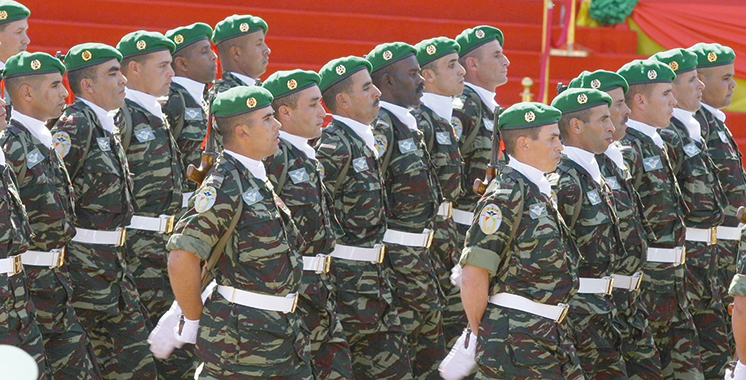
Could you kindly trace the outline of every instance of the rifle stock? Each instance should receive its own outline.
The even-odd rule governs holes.
[[[485,173],[485,177],[484,180],[478,178],[474,181],[472,190],[476,193],[480,195],[484,194],[490,182],[496,177],[500,148],[500,140],[498,130],[499,110],[495,110],[492,137],[491,158]]]

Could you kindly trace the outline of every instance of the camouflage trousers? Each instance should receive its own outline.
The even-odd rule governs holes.
[[[2,275],[0,282],[0,294],[2,302],[0,306],[0,345],[10,345],[21,348],[30,355],[38,363],[39,380],[51,380],[51,372],[46,359],[41,332],[37,323],[33,302],[29,300],[28,288],[26,284],[25,274],[19,274],[12,276]]]
[[[451,219],[446,219],[437,216],[434,226],[434,235],[431,247],[433,253],[434,263],[441,288],[444,294],[443,327],[446,348],[451,348],[466,326],[467,321],[460,295],[460,289],[450,282],[451,269],[459,262],[461,251],[459,247],[463,247],[463,236],[459,235],[455,222]]]
[[[615,317],[614,312],[602,314],[593,313],[589,314],[574,312],[572,308],[567,317],[577,354],[585,376],[589,379],[600,379],[609,380],[613,379],[624,380],[628,378],[625,363],[621,354],[621,335],[612,322]]]
[[[515,379],[519,380],[538,379],[559,379],[580,380],[585,378],[571,337],[572,333],[566,320],[558,324],[551,320],[521,311],[503,308],[488,304],[480,324],[477,342],[476,357],[478,368],[476,379]]]
[[[722,379],[724,375],[724,369],[730,358],[732,350],[729,342],[727,325],[729,321],[725,319],[726,312],[722,303],[719,281],[716,276],[718,269],[718,251],[715,245],[709,246],[705,243],[686,241],[686,248],[687,259],[686,264],[686,286],[687,294],[691,302],[689,310],[693,318],[699,336],[701,361],[705,379]]]
[[[155,326],[162,315],[168,310],[175,299],[168,278],[166,245],[169,235],[156,232],[137,230],[127,230],[126,252],[130,270],[134,278],[141,302],[146,310],[146,318],[148,325],[151,329]],[[175,349],[167,360],[155,359],[158,370],[158,379],[167,380],[192,380],[196,369],[199,363],[194,353],[193,345],[185,345],[180,349]]]
[[[621,353],[624,360],[629,380],[662,380],[662,373],[660,355],[653,339],[652,332],[649,325],[647,312],[639,306],[639,291],[631,292],[627,290],[615,289],[612,294],[617,310],[617,314],[614,323],[620,333],[621,339]]]

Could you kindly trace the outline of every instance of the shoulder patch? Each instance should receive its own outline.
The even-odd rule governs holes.
[[[67,132],[60,131],[53,134],[53,146],[59,155],[64,158],[69,152],[71,148],[71,138]]]
[[[500,226],[502,221],[502,215],[501,211],[497,205],[493,204],[489,204],[484,207],[480,213],[479,219],[478,223],[479,223],[480,228],[484,234],[488,235],[492,234],[496,232]]]
[[[374,144],[379,157],[382,157],[383,155],[386,151],[388,147],[388,142],[387,137],[383,134],[375,134],[374,137]]]
[[[194,209],[199,213],[205,212],[211,208],[215,203],[217,196],[217,191],[214,187],[210,186],[205,186],[196,192],[194,196]]]
[[[454,116],[451,119],[451,124],[457,137],[460,138],[463,132],[463,123],[458,117]]]

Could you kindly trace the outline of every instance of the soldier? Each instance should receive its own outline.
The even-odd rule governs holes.
[[[22,4],[12,0],[7,0],[0,3],[0,69],[5,69],[8,58],[22,51],[25,51],[30,41],[27,32],[29,27],[28,22],[28,18],[30,15],[30,10]],[[7,118],[10,119],[10,98],[2,85],[0,88],[1,94],[5,101],[8,112]]]
[[[478,364],[477,378],[504,379],[550,378],[584,379],[571,337],[571,331],[565,318],[568,308],[566,304],[579,288],[575,264],[579,256],[568,231],[551,197],[551,187],[543,174],[555,170],[562,150],[558,125],[561,114],[556,108],[538,103],[518,103],[508,108],[501,116],[497,126],[510,156],[509,162],[491,183],[477,206],[477,216],[467,235],[460,262],[463,267],[462,298],[470,327],[455,345],[462,350],[465,342]]]
[[[724,374],[724,368],[729,359],[731,350],[728,339],[727,326],[717,276],[718,259],[716,229],[724,219],[724,208],[727,204],[727,199],[715,173],[716,169],[705,147],[700,124],[693,116],[701,106],[700,101],[704,85],[697,77],[697,55],[681,48],[656,53],[651,57],[669,65],[676,74],[672,89],[677,102],[670,125],[659,133],[666,143],[668,156],[689,212],[685,214],[686,232],[686,290],[690,301],[689,308],[699,335],[700,351],[705,379],[721,379]]]
[[[683,216],[688,212],[667,156],[664,143],[658,131],[668,126],[676,101],[672,92],[672,82],[677,76],[669,66],[656,60],[635,60],[621,67],[618,72],[629,83],[629,90],[625,95],[625,101],[631,110],[626,136],[620,141],[625,164],[629,169],[634,188],[639,194],[644,208],[643,214],[649,222],[656,239],[649,242],[641,292],[641,302],[648,311],[651,329],[661,357],[662,372],[665,379],[697,379],[702,377],[699,349],[699,340],[693,320],[687,309],[687,296],[684,289],[685,231]]]
[[[95,43],[75,45],[68,52],[65,59],[70,86],[76,96],[74,103],[67,107],[52,129],[55,147],[68,168],[75,196],[76,226],[77,234],[66,248],[74,290],[73,305],[92,342],[97,360],[105,379],[137,376],[144,379],[155,379],[156,371],[153,358],[147,350],[146,340],[148,333],[138,294],[127,264],[124,245],[125,226],[129,224],[133,214],[132,185],[125,152],[115,131],[114,117],[108,113],[123,106],[126,80],[120,71],[121,54],[111,46]]]
[[[321,165],[323,183],[332,195],[334,212],[343,230],[332,253],[331,273],[337,287],[337,313],[342,323],[352,353],[353,379],[412,379],[411,368],[406,341],[406,335],[394,305],[392,290],[382,264],[384,259],[383,237],[386,229],[386,214],[383,181],[371,126],[378,114],[380,92],[372,82],[370,76],[371,64],[360,57],[349,56],[330,61],[321,68],[319,86],[326,106],[333,113],[333,121],[323,131],[317,146],[317,158]]]
[[[417,59],[421,67],[421,74],[424,80],[424,88],[421,107],[412,111],[418,121],[418,128],[422,131],[427,150],[431,158],[432,170],[437,176],[444,202],[440,205],[433,227],[434,233],[431,247],[441,288],[444,293],[443,329],[446,347],[451,347],[466,326],[466,319],[461,302],[459,288],[453,285],[450,280],[451,269],[456,265],[460,257],[458,232],[455,223],[451,217],[453,205],[463,190],[461,186],[461,177],[463,173],[463,165],[458,146],[458,138],[450,121],[452,117],[452,97],[463,93],[465,69],[458,63],[458,54],[460,47],[456,41],[445,37],[438,37],[422,41],[415,46]]]
[[[648,320],[648,314],[639,301],[639,288],[644,274],[641,269],[647,258],[648,236],[655,238],[641,212],[642,208],[638,194],[634,189],[617,143],[612,143],[604,153],[596,156],[602,175],[613,193],[613,200],[620,232],[626,255],[616,258],[614,265],[614,290],[612,296],[617,312],[615,323],[621,334],[621,352],[629,379],[650,380],[662,379],[660,356],[653,340]],[[629,87],[625,79],[616,73],[602,70],[591,72],[584,72],[568,84],[570,88],[591,88],[606,92],[612,98],[612,105],[609,109],[611,121],[614,127],[613,138],[617,142],[626,135],[626,124],[630,111],[623,98]]]
[[[272,96],[265,88],[241,86],[219,94],[211,107],[226,148],[217,158],[216,163],[190,202],[190,208],[178,223],[175,234],[169,239],[169,270],[176,299],[183,309],[183,322],[175,334],[183,342],[197,344],[197,354],[206,363],[199,379],[314,379],[308,356],[308,339],[304,336],[300,314],[295,312],[303,266],[302,258],[296,247],[301,242],[286,206],[274,192],[260,160],[278,151],[280,125],[273,116]],[[206,260],[214,253],[220,254],[213,271],[217,284],[216,289],[203,305],[200,296],[200,260]]]
[[[421,105],[420,98],[424,89],[424,80],[419,74],[420,68],[415,55],[416,51],[411,45],[395,42],[376,46],[365,58],[372,64],[372,82],[381,92],[380,109],[373,131],[384,183],[387,202],[387,229],[382,241],[386,244],[388,270],[390,271],[397,310],[408,337],[409,351],[414,377],[418,379],[437,378],[437,367],[440,359],[446,355],[442,326],[443,295],[435,271],[435,261],[429,250],[432,239],[432,226],[441,201],[440,191],[436,176],[430,166],[430,157],[415,118],[408,109]]]

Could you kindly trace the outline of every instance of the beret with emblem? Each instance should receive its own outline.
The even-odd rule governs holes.
[[[392,43],[386,43],[378,45],[365,56],[365,59],[369,61],[372,67],[372,71],[375,71],[387,66],[400,60],[416,54],[416,51],[414,47],[404,42],[394,42]]]
[[[174,43],[162,34],[158,32],[140,30],[138,31],[132,32],[122,37],[116,47],[125,59],[127,58],[143,54],[151,53],[163,50],[169,50],[170,54],[174,52],[175,47]]]
[[[4,73],[4,78],[42,74],[57,73],[64,74],[66,70],[65,65],[58,59],[46,53],[40,52],[31,53],[26,51],[23,51],[10,57],[6,62],[6,67]]]
[[[498,131],[506,130],[529,128],[557,123],[561,117],[562,113],[555,107],[536,102],[521,102],[513,105],[505,110],[500,116],[498,123]]]
[[[349,77],[355,73],[364,69],[370,72],[372,69],[371,63],[363,58],[355,56],[349,56],[345,57],[339,58],[330,61],[323,66],[319,71],[320,81],[319,86],[321,91],[324,91],[333,85]]]
[[[555,97],[551,104],[554,107],[564,113],[574,112],[602,105],[606,105],[611,106],[613,99],[606,93],[595,89],[577,88],[570,88]]]
[[[698,67],[710,67],[726,65],[734,62],[736,55],[732,48],[716,43],[698,43],[687,49],[689,51],[696,54],[698,59]]]
[[[490,26],[483,25],[472,28],[469,28],[461,32],[455,39],[461,48],[460,52],[460,56],[464,56],[469,52],[484,44],[493,40],[497,40],[500,45],[503,46],[504,40],[504,36],[500,29]]]
[[[626,94],[629,87],[625,78],[615,72],[603,70],[597,70],[593,72],[584,71],[569,83],[568,88],[579,88],[594,89],[607,92],[620,86]]]
[[[620,75],[627,81],[629,85],[655,83],[671,83],[676,77],[675,72],[666,64],[654,59],[647,59],[645,60],[634,60],[622,66],[617,72]]]
[[[217,95],[212,105],[211,112],[216,117],[228,117],[251,112],[261,109],[270,105],[273,100],[272,94],[266,89],[260,86],[237,86]]]
[[[268,90],[269,90],[275,99],[295,93],[318,84],[321,81],[319,75],[312,71],[308,71],[297,69],[290,71],[278,71],[269,76],[262,86]]]
[[[650,57],[666,64],[677,74],[687,72],[696,69],[698,62],[697,55],[682,48],[677,48],[653,54],[655,55]]]
[[[174,53],[187,46],[195,42],[205,39],[209,40],[212,36],[213,31],[210,25],[201,22],[197,22],[187,26],[178,27],[170,30],[165,33],[165,37],[174,42],[175,46]]]
[[[418,62],[422,66],[446,55],[453,53],[458,53],[460,50],[460,46],[455,40],[445,37],[434,37],[436,38],[427,39],[420,42],[414,46]]]
[[[259,17],[248,15],[240,15],[234,14],[221,21],[216,24],[215,29],[212,35],[212,41],[217,44],[226,40],[255,32],[261,30],[266,34],[268,30],[268,26],[266,22]]]
[[[118,61],[122,61],[122,54],[112,46],[100,43],[86,43],[72,46],[65,57],[64,62],[68,71],[71,71],[95,65],[114,59]]]
[[[10,22],[27,18],[30,16],[30,10],[25,6],[15,1],[9,0],[0,0],[0,24],[8,23]]]

